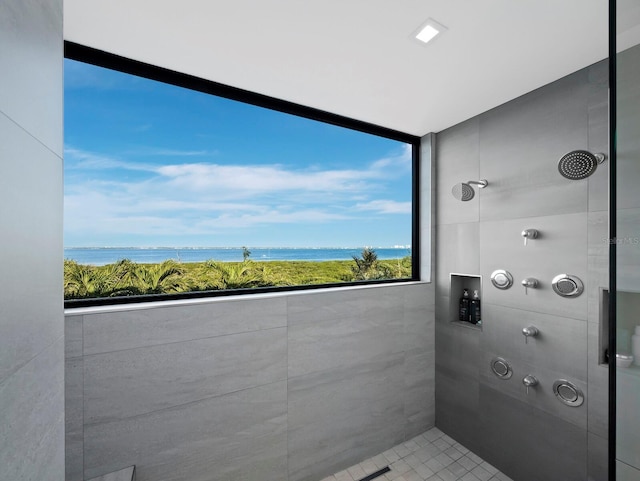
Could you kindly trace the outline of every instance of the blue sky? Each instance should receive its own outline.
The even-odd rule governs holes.
[[[411,149],[407,144],[216,97],[96,67],[66,59],[65,66],[65,247],[133,246],[264,247],[386,247],[411,244]]]

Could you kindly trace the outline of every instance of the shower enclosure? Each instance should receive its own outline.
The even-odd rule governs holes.
[[[615,123],[615,169],[612,173],[613,188],[611,237],[615,237],[612,247],[612,269],[611,288],[615,287],[615,338],[616,366],[613,378],[615,399],[610,440],[612,462],[610,468],[615,469],[615,480],[620,481],[640,481],[640,309],[640,191],[638,185],[640,175],[640,2],[628,0],[618,0],[611,5],[616,23],[611,35],[617,51],[614,62],[616,76],[614,93],[617,98],[612,106],[612,119]]]

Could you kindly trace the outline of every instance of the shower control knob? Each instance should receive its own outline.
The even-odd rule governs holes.
[[[528,341],[528,337],[535,337],[539,334],[539,330],[534,326],[529,326],[522,329],[522,333],[525,337],[525,342],[527,345]]]
[[[525,288],[525,293],[527,296],[527,292],[528,288],[537,288],[538,286],[538,280],[534,278],[525,278],[521,283]]]
[[[538,380],[534,376],[529,374],[530,375],[525,376],[522,381],[526,388],[526,392],[528,396],[529,393],[529,388],[533,388],[539,384]]]
[[[535,229],[526,229],[521,232],[521,234],[524,238],[524,244],[526,247],[527,243],[527,239],[535,239],[539,236],[539,231]]]

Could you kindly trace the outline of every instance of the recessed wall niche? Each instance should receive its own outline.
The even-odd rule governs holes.
[[[459,305],[460,299],[463,295],[464,289],[467,289],[469,294],[469,300],[473,299],[473,294],[477,289],[481,302],[482,309],[482,277],[479,275],[456,273],[450,273],[450,301],[448,317],[450,322],[465,327],[480,330],[482,330],[482,324],[472,324],[474,323],[459,320]]]

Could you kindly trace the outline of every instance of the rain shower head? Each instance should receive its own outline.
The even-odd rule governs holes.
[[[474,198],[475,192],[471,184],[475,184],[480,188],[485,188],[488,184],[487,180],[483,180],[477,181],[469,181],[466,183],[459,183],[455,185],[452,189],[452,193],[454,197],[458,200],[463,201],[468,201]]]
[[[568,153],[561,157],[558,163],[558,172],[564,177],[571,180],[579,180],[584,179],[590,176],[595,172],[597,165],[602,163],[606,160],[606,155],[602,153],[594,154],[590,152],[582,150],[577,150]]]

